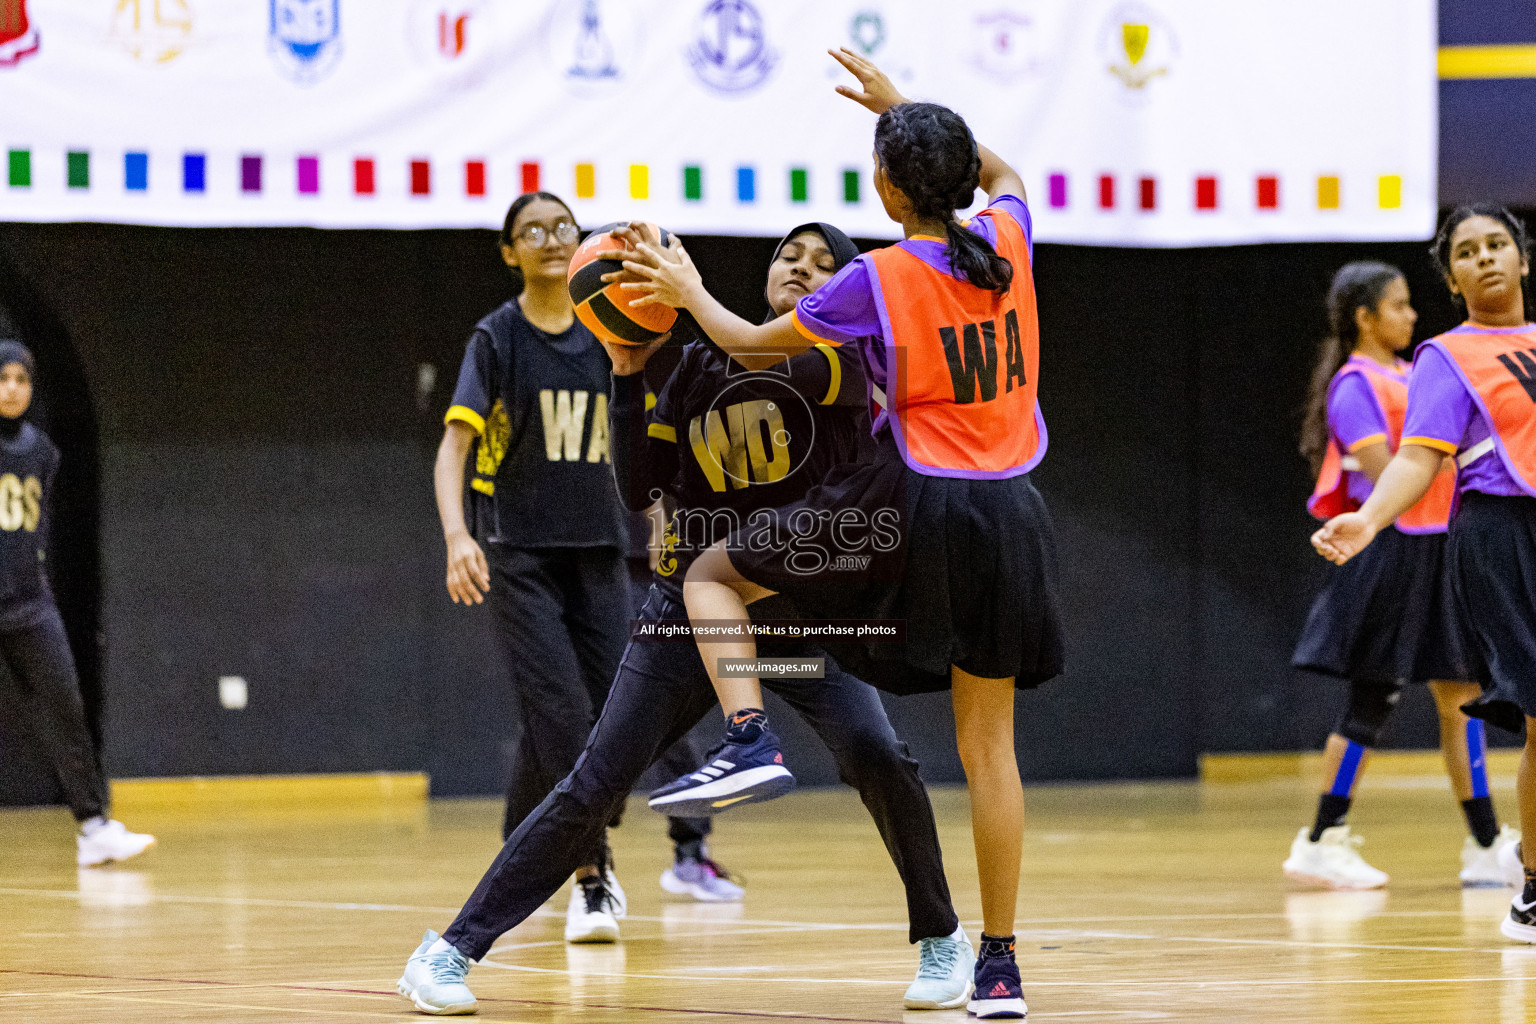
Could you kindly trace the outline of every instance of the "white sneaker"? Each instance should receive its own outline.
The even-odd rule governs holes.
[[[1489,887],[1523,887],[1523,867],[1517,872],[1518,880],[1510,876],[1501,857],[1505,848],[1513,850],[1519,846],[1520,833],[1506,825],[1501,830],[1492,846],[1483,849],[1470,835],[1465,839],[1461,856],[1463,866],[1459,874],[1461,885],[1466,888]]]
[[[435,1015],[460,1015],[475,1014],[478,1002],[464,980],[471,962],[452,945],[433,953],[432,949],[439,939],[437,933],[427,930],[420,945],[408,960],[404,973],[397,983],[397,991],[420,1011]]]
[[[940,1009],[961,1007],[966,1004],[972,992],[976,956],[963,927],[959,927],[952,935],[939,938],[924,938],[920,944],[920,962],[916,977],[906,991],[903,1004],[905,1009]]]
[[[577,880],[573,884],[564,935],[568,943],[613,943],[619,939],[618,918],[624,915],[622,896],[616,897],[607,884],[613,875],[605,872],[604,876]]]
[[[93,826],[89,821],[82,827],[90,829],[89,833],[83,832],[77,836],[77,865],[84,867],[89,867],[115,861],[124,861],[136,856],[156,843],[153,835],[130,833],[120,821],[109,820]]]
[[[1495,844],[1497,862],[1500,869],[1501,884],[1519,890],[1523,890],[1525,875],[1520,832],[1505,825],[1501,831],[1499,840]],[[1503,842],[1506,836],[1512,837],[1514,842]]]
[[[1285,875],[1292,880],[1333,889],[1356,890],[1381,888],[1387,884],[1389,876],[1366,863],[1357,851],[1364,841],[1360,837],[1352,835],[1347,825],[1339,825],[1324,830],[1318,842],[1310,842],[1310,828],[1303,827],[1293,842],[1289,858],[1282,864]]]

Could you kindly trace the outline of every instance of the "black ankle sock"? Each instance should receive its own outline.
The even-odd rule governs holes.
[[[702,839],[697,839],[675,843],[675,860],[691,859],[696,861],[704,859],[704,843]]]
[[[1316,843],[1324,830],[1343,824],[1352,801],[1350,797],[1343,797],[1324,793],[1319,799],[1317,814],[1309,839]]]
[[[768,722],[765,712],[761,709],[753,708],[743,708],[729,717],[725,738],[727,742],[748,744],[756,741],[767,728]]]
[[[1529,867],[1524,869],[1525,883],[1521,898],[1521,902],[1528,906],[1536,902],[1536,871],[1532,871]]]
[[[993,936],[983,933],[981,937],[981,945],[977,955],[981,958],[1013,957],[1015,953],[1015,937],[1011,935],[1003,937]]]
[[[1481,797],[1462,801],[1461,805],[1470,831],[1476,842],[1483,848],[1491,847],[1497,838],[1499,829],[1491,797]]]

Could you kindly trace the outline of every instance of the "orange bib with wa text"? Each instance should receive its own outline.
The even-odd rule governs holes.
[[[1014,265],[1011,288],[1001,295],[970,285],[896,245],[869,254],[885,338],[888,378],[886,410],[904,459],[913,470],[927,475],[1002,479],[1030,471],[1044,453],[1044,429],[1037,405],[1039,350],[1038,320],[1028,245],[1022,229],[1009,215],[991,214],[997,236],[996,250]]]
[[[1521,329],[1481,329],[1469,324],[1427,342],[1446,354],[1489,424],[1497,452],[1516,483],[1529,494],[1536,495],[1536,324],[1527,324]]]

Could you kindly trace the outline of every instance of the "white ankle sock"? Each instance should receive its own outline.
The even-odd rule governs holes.
[[[93,835],[108,824],[108,819],[102,816],[96,816],[80,823],[79,830],[82,835],[89,837]]]
[[[428,955],[451,949],[457,951],[456,948],[440,936],[427,951]]]

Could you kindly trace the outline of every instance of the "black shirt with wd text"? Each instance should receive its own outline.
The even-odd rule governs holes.
[[[799,499],[837,464],[858,460],[869,445],[866,387],[856,347],[819,345],[767,370],[747,371],[706,341],[687,344],[680,362],[660,392],[653,410],[646,415],[643,374],[613,378],[613,472],[621,495],[631,509],[644,509],[664,494],[674,498],[678,506],[667,527],[655,575],[657,583],[679,600],[688,566],[698,554],[733,531],[745,527],[754,511],[778,508]]]
[[[612,483],[608,417],[610,361],[595,337],[578,321],[561,334],[548,334],[529,323],[514,298],[480,321],[468,344],[446,422],[465,422],[479,434],[470,486],[489,513],[490,525],[479,532],[495,540],[519,547],[626,547],[628,529]]]
[[[44,565],[48,523],[48,501],[60,459],[59,451],[45,434],[30,423],[21,423],[18,430],[0,430],[0,629],[30,625],[52,600]]]

